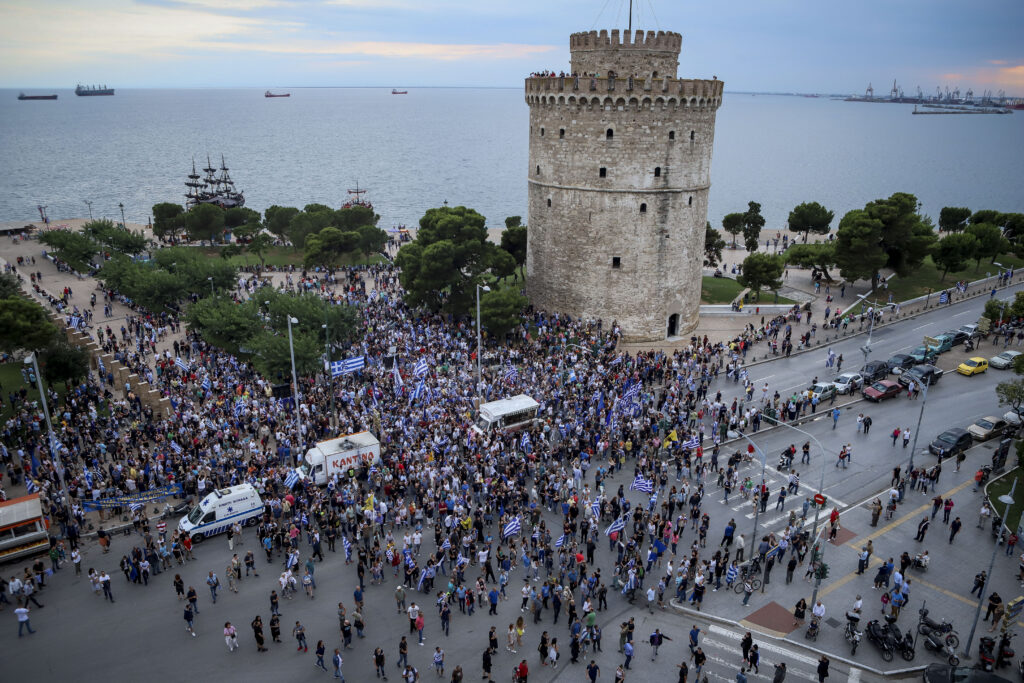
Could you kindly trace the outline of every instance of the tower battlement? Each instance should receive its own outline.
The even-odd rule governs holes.
[[[669,51],[673,51],[678,54],[681,49],[682,37],[680,33],[661,31],[635,31],[632,37],[629,31],[622,31],[620,39],[620,29],[612,29],[610,35],[608,30],[581,32],[570,34],[570,50],[600,49],[604,48]]]

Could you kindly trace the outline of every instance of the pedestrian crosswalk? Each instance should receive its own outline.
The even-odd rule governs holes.
[[[712,624],[708,628],[704,637],[700,638],[699,645],[707,656],[708,663],[703,674],[707,675],[709,681],[724,681],[734,683],[736,675],[742,665],[742,658],[740,644],[742,633]],[[760,639],[755,635],[754,641],[760,652],[760,660],[757,673],[748,670],[747,675],[748,680],[773,680],[775,664],[785,662],[787,669],[786,680],[795,680],[818,681],[817,671],[818,659],[810,654],[774,642]],[[842,673],[833,669],[830,673],[829,682],[834,683],[842,680]],[[852,681],[860,679],[860,670],[852,668],[848,680]]]

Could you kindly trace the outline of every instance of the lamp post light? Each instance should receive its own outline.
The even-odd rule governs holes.
[[[294,347],[293,342],[292,325],[298,323],[298,320],[294,318],[289,314],[287,317],[289,344],[291,360],[291,367],[293,383],[293,396],[296,421],[296,445],[301,451],[302,443],[302,432],[301,415],[299,405],[299,393],[295,363]],[[298,456],[294,449],[292,450],[293,466],[297,461]]]
[[[982,607],[985,603],[984,588],[979,593],[978,601],[974,618],[964,649],[961,655],[964,659],[970,660],[970,649],[976,630]],[[999,496],[998,500],[1006,505],[1003,517],[1005,520],[1010,510],[1010,506],[1015,502],[1013,496],[1018,478],[1015,477],[1011,486],[1010,493]],[[986,582],[991,582],[994,568],[994,563],[999,546],[999,542],[994,542]]]
[[[66,471],[60,460],[58,440],[54,434],[45,391],[35,352],[31,354],[23,360],[26,365],[31,365],[35,374],[37,389],[39,393],[47,428],[50,456],[60,476],[61,488],[65,506],[70,511],[70,499],[66,484]]]
[[[766,463],[767,459],[765,454],[749,436],[743,433],[743,436],[751,445],[760,458],[762,466],[761,473],[761,481],[758,485],[759,491],[763,493],[761,490],[765,480]],[[751,541],[751,545],[749,555],[751,559],[754,557],[755,547],[757,540],[757,531],[760,508],[760,498],[758,504],[755,508],[754,526]]]
[[[122,227],[126,229],[127,228],[126,224],[124,211],[124,207],[123,203],[119,203],[118,207],[119,206],[122,217]]]
[[[914,432],[910,455],[908,472],[912,472],[914,468],[914,453],[916,449],[918,434],[920,433],[923,416],[927,400],[928,388],[930,385],[930,380],[924,383],[923,394],[916,428]]]
[[[480,295],[480,291],[491,292],[490,286],[477,284],[476,287],[476,313],[477,349],[477,394],[479,395],[482,378],[481,373],[481,359],[482,353],[481,330]]]
[[[209,281],[211,289],[211,297],[215,296],[214,285],[212,276],[208,276],[207,279]]]
[[[90,220],[94,219],[93,218],[92,209],[92,201],[90,200],[84,200],[84,201],[87,205],[89,213]]]
[[[333,432],[335,428],[336,413],[335,410],[335,401],[333,383],[333,379],[332,358],[331,353],[332,349],[329,326],[329,319],[325,316],[325,322],[322,326],[325,332],[325,343],[327,367],[327,376],[330,398],[330,424]]]

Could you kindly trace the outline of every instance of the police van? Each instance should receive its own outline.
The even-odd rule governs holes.
[[[493,430],[502,429],[512,431],[531,427],[536,423],[539,406],[537,401],[526,395],[518,395],[513,397],[496,401],[480,404],[478,416],[472,427],[478,434],[485,434]]]
[[[178,528],[179,532],[186,534],[196,543],[204,538],[223,532],[236,523],[243,526],[258,522],[263,512],[263,503],[256,489],[251,484],[243,484],[216,490],[206,496],[184,517],[179,521]]]

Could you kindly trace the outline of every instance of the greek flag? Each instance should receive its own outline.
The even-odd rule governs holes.
[[[456,559],[456,566],[461,566],[465,564],[468,564],[468,560],[459,552]]]
[[[133,502],[128,505],[132,512],[135,512],[144,509],[144,504],[140,502]]]
[[[625,516],[618,518],[609,525],[605,531],[605,534],[609,536],[613,533],[622,531],[626,525],[626,521]]]
[[[525,452],[529,452],[532,446],[530,437],[528,433],[524,433],[521,440],[520,445],[521,450]]]
[[[504,376],[504,380],[507,382],[515,382],[518,376],[517,372],[514,366],[510,362]]]
[[[286,488],[290,489],[294,487],[299,480],[299,474],[296,470],[292,469],[288,474],[283,482]]]
[[[591,504],[590,508],[592,512],[595,517],[600,517],[600,501],[595,501]]]
[[[342,361],[342,374],[349,374],[363,369],[365,365],[365,355],[348,358]],[[332,366],[332,377],[334,371]]]
[[[451,547],[450,539],[446,538],[441,546],[440,545],[440,550],[449,550]]]
[[[943,291],[940,295],[939,298],[939,302],[940,304],[944,304],[948,303],[949,299],[949,295],[947,291]]]
[[[640,388],[640,381],[635,382],[627,388],[623,396],[624,400],[634,399],[638,396]]]
[[[649,494],[653,492],[653,481],[644,479],[641,475],[638,474],[630,486],[630,490],[637,490]]]
[[[210,391],[212,385],[210,380],[209,377],[204,377],[204,378],[201,385],[205,392],[206,391]]]
[[[609,367],[614,366],[622,362],[623,358],[620,356],[613,360],[609,363]]]
[[[170,447],[176,454],[180,454],[182,451],[182,447],[175,442],[177,441],[173,441],[170,443]]]
[[[189,367],[180,357],[176,357],[175,361],[175,365],[183,372],[189,372]]]
[[[385,554],[388,564],[392,563],[394,559],[394,552],[390,547],[386,552]]]
[[[339,360],[337,361],[331,361],[330,366],[331,377],[335,378],[343,374],[344,374],[344,361]]]
[[[410,398],[414,401],[419,400],[423,395],[425,391],[425,383],[421,380],[417,385],[412,394]]]
[[[237,419],[241,416],[244,405],[243,399],[239,398],[234,405],[234,415]]]
[[[423,377],[427,375],[429,371],[429,367],[427,362],[425,358],[421,358],[417,363],[414,370],[414,375],[418,377]]]
[[[351,543],[347,536],[343,536],[342,539],[344,548],[347,556],[351,556]]]
[[[555,548],[559,548],[563,547],[566,537],[564,533],[563,535],[558,538],[555,542]]]
[[[503,538],[507,538],[510,536],[518,534],[521,532],[521,523],[519,517],[517,516],[507,523],[503,529]]]
[[[693,450],[699,448],[700,444],[699,436],[695,435],[689,439],[682,444],[682,449],[688,449]]]
[[[394,377],[394,381],[396,388],[402,387],[404,383],[398,368],[397,358],[396,361],[392,369],[392,373]]]
[[[410,567],[414,566],[415,564],[414,558],[412,556],[411,550],[407,548],[403,550],[403,553],[405,560],[406,565]]]
[[[539,527],[534,529],[535,530],[532,535],[532,539],[536,540],[540,538],[540,531]]]
[[[69,316],[68,321],[68,326],[76,329],[79,328],[82,322],[82,318],[78,316]]]
[[[26,482],[27,492],[31,494],[39,491],[39,487],[34,480],[28,479]]]

